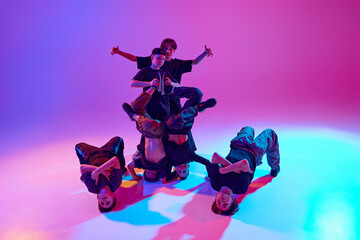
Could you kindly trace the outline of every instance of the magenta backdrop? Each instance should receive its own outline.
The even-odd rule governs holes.
[[[166,37],[174,38],[179,44],[174,56],[181,59],[193,59],[203,51],[205,44],[213,49],[214,57],[205,59],[189,73],[183,76],[183,85],[199,87],[204,92],[204,98],[213,97],[218,98],[218,107],[204,114],[197,123],[200,128],[213,130],[219,124],[257,125],[273,127],[307,125],[360,131],[360,93],[360,0],[314,0],[292,1],[284,0],[224,1],[57,1],[35,0],[31,1],[6,1],[0,9],[1,53],[0,59],[2,91],[0,96],[2,143],[7,142],[10,149],[20,137],[24,142],[35,142],[50,138],[72,138],[77,141],[99,133],[110,136],[132,134],[136,131],[121,109],[121,102],[130,101],[140,93],[140,89],[130,89],[129,81],[137,73],[136,64],[120,57],[110,55],[111,47],[118,45],[120,49],[141,56],[146,56]]]

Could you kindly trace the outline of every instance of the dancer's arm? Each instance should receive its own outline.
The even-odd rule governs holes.
[[[120,169],[120,164],[118,158],[115,156],[114,156],[103,164],[101,166],[97,167],[97,169],[93,171],[93,174],[97,174],[98,175],[106,170],[111,169],[109,168],[113,168]]]
[[[92,172],[98,168],[95,166],[90,165],[86,164],[82,164],[80,167],[81,175],[87,172]]]
[[[223,166],[227,166],[232,164],[227,160],[223,158],[217,153],[215,152],[212,157],[212,159],[211,163],[218,164],[222,165]]]
[[[192,61],[192,65],[196,65],[202,61],[207,55],[207,57],[211,56],[212,58],[213,54],[211,49],[206,47],[206,44],[205,46],[205,51],[201,54],[195,59]]]
[[[95,169],[92,173],[91,176],[92,179],[96,181],[96,185],[98,181],[98,179],[100,174],[105,172],[107,170],[112,169],[110,168],[120,169],[120,164],[118,158],[115,156],[113,157],[103,164]]]
[[[141,81],[133,79],[131,81],[131,87],[139,88],[142,87],[147,87],[154,86],[156,87],[160,85],[160,81],[156,78],[154,78],[151,82]]]
[[[234,172],[238,173],[245,172],[253,173],[253,171],[251,170],[247,160],[245,159],[244,159],[240,161],[225,167],[220,168],[219,171],[221,174],[225,174],[230,172]]]
[[[133,161],[129,163],[127,167],[129,171],[129,172],[133,178],[133,179],[137,181],[141,179],[142,177],[139,175],[137,175],[134,169],[135,167],[135,162]]]
[[[131,61],[136,62],[137,62],[137,57],[129,53],[124,52],[120,50],[119,49],[118,45],[116,48],[114,46],[111,50],[111,53],[112,55],[117,54]]]
[[[164,82],[166,86],[170,85],[171,86],[174,88],[178,87],[182,87],[181,86],[179,83],[175,82],[174,78],[173,81],[169,78],[171,77],[166,77],[165,80],[165,82]]]

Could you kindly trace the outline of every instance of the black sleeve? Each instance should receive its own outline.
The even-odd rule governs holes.
[[[134,160],[135,166],[136,168],[145,169],[145,167],[142,162],[142,161],[141,157],[140,159]]]
[[[175,176],[171,174],[173,173],[171,171],[172,167],[171,164],[166,164],[166,166],[162,167],[158,172],[157,170],[158,174],[158,177],[161,178],[166,178],[167,181],[171,179],[173,179],[171,178]],[[176,175],[176,172],[175,173]]]
[[[207,166],[211,164],[211,162],[207,159],[199,155],[194,152],[192,152],[192,154],[190,158],[192,159],[190,160],[204,165],[205,166]]]
[[[194,60],[181,60],[181,65],[182,73],[191,72],[192,70],[192,61]]]
[[[142,69],[137,73],[133,79],[139,81],[147,81],[146,74],[146,69],[144,68]]]
[[[174,78],[172,74],[168,72],[166,72],[166,76],[169,77],[172,82],[177,83],[179,82]]]
[[[218,164],[210,164],[206,166],[211,185],[214,190],[219,191],[221,187],[220,179],[219,166]]]
[[[147,57],[136,57],[137,59],[137,68],[140,69],[151,66],[151,57],[149,56]]]
[[[111,176],[110,174],[110,187],[113,192],[115,192],[120,186],[122,182],[122,177],[123,171],[120,169],[113,169],[113,172]]]
[[[122,170],[125,166],[125,159],[123,151],[124,153],[124,142],[122,138],[119,138],[120,143],[119,144],[115,152],[117,157],[119,161],[120,167]]]
[[[99,193],[98,188],[95,183],[95,182],[91,177],[91,173],[89,172],[85,172],[87,173],[83,173],[82,176],[84,183],[86,186],[89,192],[97,194]]]

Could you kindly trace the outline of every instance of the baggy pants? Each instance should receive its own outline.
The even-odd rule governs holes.
[[[242,128],[235,138],[232,139],[230,145],[231,149],[238,149],[245,148],[251,151],[255,154],[256,158],[256,166],[261,165],[262,163],[262,159],[265,153],[267,156],[267,160],[268,164],[272,169],[276,169],[279,165],[280,159],[278,137],[274,130],[270,129],[267,129],[262,132],[254,139],[254,129],[249,126]]]
[[[160,138],[164,136],[165,132],[165,127],[169,133],[177,134],[181,134],[188,135],[194,123],[194,119],[197,115],[197,110],[192,106],[182,109],[179,113],[175,114],[171,114],[165,118],[164,123],[160,122],[162,121],[152,119],[146,112],[145,108],[147,104],[151,99],[151,95],[143,91],[131,104],[132,110],[139,115],[139,119],[137,121],[137,129],[140,133],[146,137],[153,138]],[[190,105],[194,104],[194,100],[188,99],[184,106]],[[188,91],[189,94],[192,91]],[[196,105],[198,104],[196,99]]]
[[[125,166],[125,159],[123,154],[124,146],[124,142],[122,138],[118,137],[113,137],[113,138],[109,140],[106,144],[99,148],[88,144],[86,143],[80,143],[75,146],[75,150],[77,155],[79,159],[80,164],[89,164],[89,158],[94,155],[105,151],[109,152],[118,158],[120,163],[120,167],[123,169]]]

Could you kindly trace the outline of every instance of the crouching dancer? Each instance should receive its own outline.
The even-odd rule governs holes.
[[[279,162],[280,160],[278,138],[275,132],[271,129],[266,129],[254,139],[254,129],[251,127],[244,127],[231,142],[230,147],[231,148],[229,153],[225,159],[216,153],[213,155],[211,164],[207,164],[207,169],[212,188],[218,192],[212,207],[212,211],[217,214],[228,215],[233,215],[239,209],[233,194],[241,194],[246,193],[254,175],[255,168],[262,163],[262,157],[267,153],[267,161],[271,169],[270,174],[272,177],[276,177],[280,170]]]
[[[112,210],[116,204],[116,197],[114,193],[119,187],[122,181],[122,175],[126,172],[124,155],[123,157],[124,143],[120,137],[114,137],[103,146],[99,148],[85,143],[80,143],[75,146],[75,150],[80,162],[81,178],[88,189],[88,191],[97,195],[98,201],[98,205],[100,212],[108,212]]]

